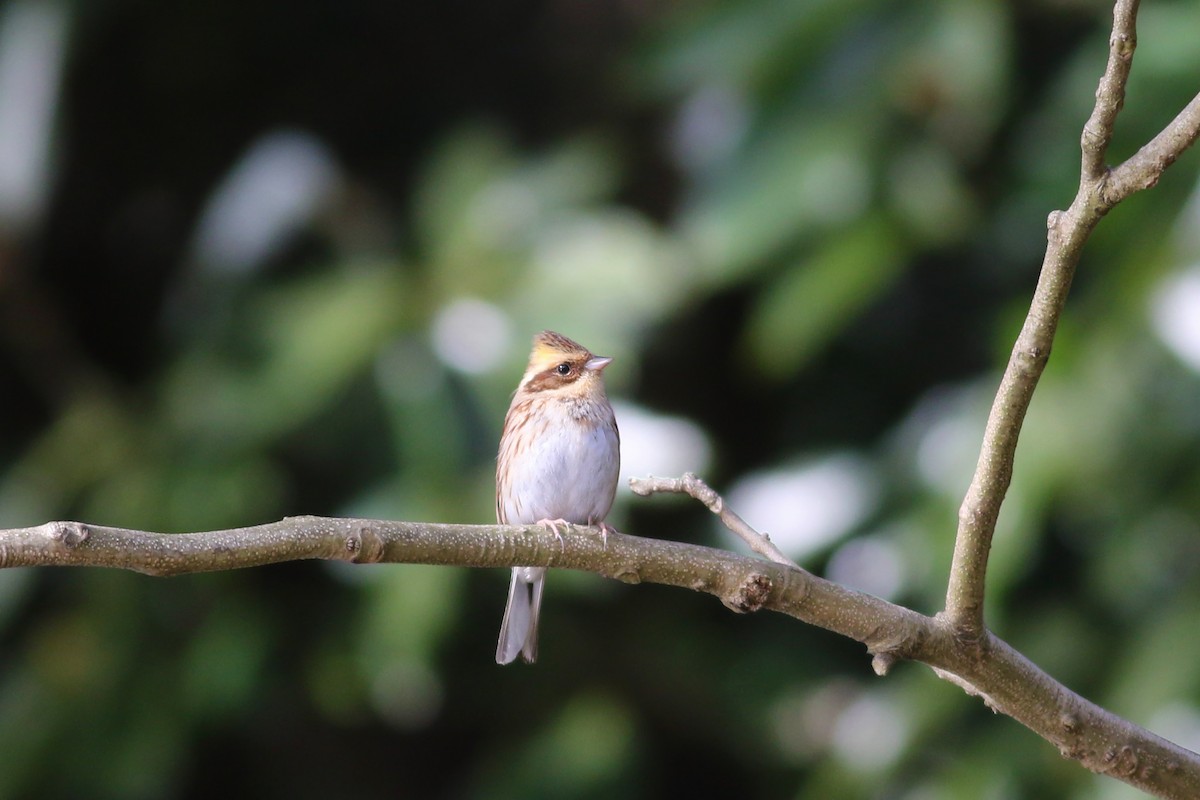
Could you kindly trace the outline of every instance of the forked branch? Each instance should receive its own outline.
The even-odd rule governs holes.
[[[1110,171],[1105,163],[1116,119],[1124,103],[1125,89],[1137,41],[1136,18],[1139,0],[1118,0],[1115,6],[1108,62],[1099,84],[1094,109],[1083,130],[1081,177],[1076,197],[1068,209],[1050,214],[1047,248],[1030,310],[1015,344],[990,411],[975,472],[959,512],[959,521],[943,616],[962,640],[982,644],[985,633],[983,607],[987,561],[1001,506],[1011,482],[1013,462],[1021,428],[1034,391],[1048,360],[1059,320],[1084,245],[1099,220],[1119,202],[1136,191],[1153,186],[1164,171],[1200,135],[1200,94],[1156,137],[1131,158]]]

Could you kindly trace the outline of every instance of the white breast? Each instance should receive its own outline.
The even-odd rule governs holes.
[[[544,519],[561,519],[578,524],[598,523],[604,519],[612,504],[619,468],[619,442],[611,410],[606,404],[589,407],[592,412],[601,411],[600,422],[585,421],[572,414],[572,403],[551,403],[547,412],[555,415],[553,421],[519,453],[505,459],[506,445],[511,452],[513,443],[507,440],[501,444],[502,459],[508,464],[507,481],[501,481],[498,507],[503,521],[512,524],[528,524]]]

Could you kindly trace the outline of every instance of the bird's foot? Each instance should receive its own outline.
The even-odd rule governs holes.
[[[571,524],[563,518],[553,519],[543,519],[539,520],[534,524],[548,529],[554,534],[560,545],[560,552],[565,552],[565,541],[561,533],[558,528],[562,526],[564,530]]]
[[[617,533],[618,531],[612,526],[603,521],[596,524],[602,536],[603,549],[607,551],[607,541],[609,533]]]

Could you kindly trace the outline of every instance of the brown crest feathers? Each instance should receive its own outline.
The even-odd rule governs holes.
[[[566,355],[577,355],[588,354],[588,350],[576,342],[554,331],[545,330],[535,335],[533,341],[533,350],[535,354],[542,353],[546,354],[555,353]]]

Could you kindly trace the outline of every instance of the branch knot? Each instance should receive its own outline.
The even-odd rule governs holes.
[[[50,539],[68,549],[73,549],[84,543],[90,537],[90,531],[87,525],[83,523],[68,521],[51,523]]]
[[[1118,748],[1112,748],[1105,752],[1103,759],[1105,766],[1105,771],[1125,776],[1133,775],[1138,770],[1139,764],[1139,757],[1134,748],[1128,745],[1124,745]]]
[[[729,609],[737,613],[750,613],[760,610],[768,599],[772,585],[770,578],[766,574],[754,572],[750,574],[730,597],[722,598],[722,602]]]
[[[376,563],[382,560],[385,553],[384,540],[371,527],[361,526],[350,533],[344,541],[346,558],[353,563]]]

